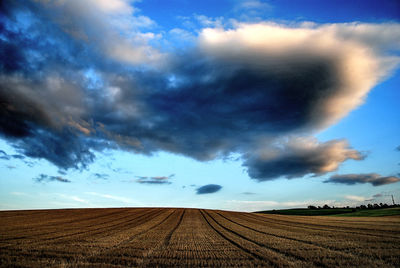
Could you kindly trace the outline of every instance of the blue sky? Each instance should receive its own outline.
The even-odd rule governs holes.
[[[222,1],[91,0],[86,2],[70,1],[61,4],[51,1],[26,1],[22,4],[6,1],[0,9],[3,14],[0,19],[0,115],[0,209],[16,209],[153,206],[160,207],[194,207],[246,211],[328,204],[338,206],[391,202],[391,195],[400,201],[400,119],[399,115],[400,85],[400,4],[396,1],[290,1],[227,0]]]

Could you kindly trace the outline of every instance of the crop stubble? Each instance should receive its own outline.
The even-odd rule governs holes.
[[[84,209],[21,211],[0,211],[0,266],[4,267],[85,266],[89,267],[136,266],[150,267],[165,266],[205,266],[237,266],[318,267],[323,266],[400,267],[400,217],[364,218],[354,218],[268,215],[212,210],[169,208],[117,208],[113,209]]]

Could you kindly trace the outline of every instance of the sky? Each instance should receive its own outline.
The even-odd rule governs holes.
[[[0,210],[105,207],[187,207],[247,211],[302,207],[310,205],[351,206],[372,203],[391,203],[391,196],[400,203],[400,89],[400,3],[395,0],[374,1],[260,0],[228,0],[214,1],[162,0],[12,1],[0,2]]]

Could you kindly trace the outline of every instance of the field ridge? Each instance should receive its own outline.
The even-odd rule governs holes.
[[[0,211],[0,267],[172,267],[183,266],[198,267],[233,266],[252,267],[340,267],[344,266],[363,267],[400,267],[400,216],[375,217],[293,216],[185,208],[111,208],[109,209],[73,209],[22,211]]]

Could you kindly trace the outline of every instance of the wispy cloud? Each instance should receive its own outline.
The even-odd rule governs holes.
[[[361,202],[366,200],[366,197],[354,195],[346,195],[345,198],[346,199],[348,200]]]
[[[251,192],[242,192],[242,194],[247,195],[254,195],[257,193]]]
[[[137,176],[138,179],[136,181],[137,183],[144,184],[170,184],[173,182],[169,181],[176,175],[174,174],[172,174],[168,176],[155,176],[151,177],[145,176]]]
[[[0,150],[0,159],[5,160],[18,159],[22,160],[26,158],[25,157],[24,155],[16,154],[10,155],[5,152],[6,151]]]
[[[81,198],[81,197],[76,196],[72,195],[61,194],[57,194],[61,197],[65,199],[72,200],[80,203],[89,204],[89,201]]]
[[[99,179],[108,180],[110,176],[108,174],[102,173],[93,173],[93,176],[97,179]]]
[[[65,183],[71,183],[71,181],[70,180],[60,176],[52,176],[44,174],[41,174],[36,177],[33,179],[37,182],[43,182],[41,183],[47,182],[51,182],[53,181]]]
[[[106,194],[99,193],[95,192],[85,192],[85,194],[86,194],[103,198],[112,200],[117,201],[128,204],[135,204],[138,203],[134,200],[133,199],[121,196]]]
[[[29,194],[22,192],[10,192],[10,194],[17,196],[31,196]]]
[[[323,181],[326,183],[335,183],[351,185],[358,184],[362,184],[369,183],[373,185],[374,186],[378,186],[390,184],[395,183],[400,181],[400,178],[393,176],[382,176],[378,174],[374,173],[367,173],[365,174],[350,174],[334,175],[329,178],[330,179]]]

